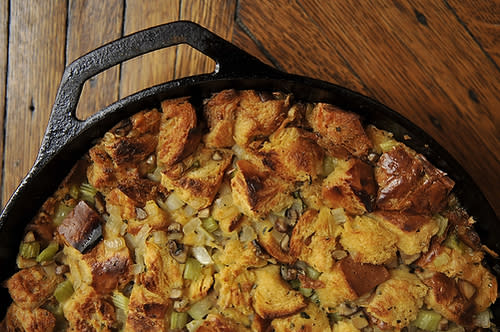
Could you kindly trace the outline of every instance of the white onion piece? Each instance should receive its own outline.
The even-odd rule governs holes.
[[[185,224],[183,228],[183,232],[184,234],[188,234],[194,232],[197,228],[201,226],[201,222],[202,223],[200,218],[194,218],[189,221],[189,222]]]
[[[187,217],[191,217],[198,211],[189,205],[186,205],[184,208],[184,213]]]
[[[196,246],[191,249],[193,255],[201,264],[206,265],[213,264],[213,261],[210,255],[205,247],[201,246]]]
[[[173,211],[174,211],[184,206],[184,202],[174,193],[171,193],[166,200],[165,204],[166,203],[168,210]]]

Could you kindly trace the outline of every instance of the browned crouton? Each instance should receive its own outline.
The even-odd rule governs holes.
[[[146,217],[139,219],[132,219],[128,220],[128,224],[127,231],[132,234],[137,234],[144,225],[148,225],[153,230],[166,230],[170,223],[170,219],[167,213],[157,205],[155,201],[151,200],[146,203],[143,209],[145,213]]]
[[[275,332],[293,332],[298,331],[321,332],[326,332],[331,331],[329,320],[325,312],[321,310],[318,306],[310,302],[309,305],[298,313],[287,317],[272,319],[271,325]]]
[[[122,219],[127,220],[131,219],[136,218],[136,203],[129,197],[119,189],[115,187],[106,197],[106,203],[108,211],[113,210],[113,206],[117,212]]]
[[[107,188],[111,187],[116,183],[117,179],[117,175],[114,171],[114,165],[112,160],[101,145],[97,145],[89,150],[90,164],[87,170],[87,177],[90,184],[94,187],[99,189],[103,191]]]
[[[13,300],[20,308],[31,310],[39,306],[51,296],[55,288],[62,278],[49,270],[37,265],[32,267],[20,270],[9,279],[7,280],[6,285]]]
[[[223,316],[219,314],[209,314],[205,319],[201,325],[196,330],[196,332],[232,332],[251,331],[240,324],[238,324],[230,319]]]
[[[434,310],[449,320],[453,321],[463,326],[470,326],[473,314],[473,303],[461,293],[457,283],[455,280],[448,277],[442,273],[433,273],[431,277],[423,279],[423,283],[429,287],[429,291],[426,297],[426,303],[429,308]]]
[[[239,105],[240,97],[239,93],[234,90],[224,90],[214,95],[204,103],[204,113],[206,117],[210,131],[204,138],[207,147],[220,148],[226,148],[234,145],[233,130],[236,119],[236,111]]]
[[[241,266],[242,268],[261,267],[267,263],[264,259],[257,257],[257,250],[254,244],[250,242],[244,244],[240,241],[236,239],[230,239],[225,243],[224,248],[220,255],[216,255],[214,258],[220,263],[226,265],[234,265]]]
[[[412,215],[398,212],[386,211],[378,211],[369,215],[382,221],[382,225],[391,232],[396,235],[397,239],[396,245],[400,251],[407,255],[415,255],[427,250],[428,249],[431,237],[438,233],[439,227],[436,221],[432,218],[428,216]]]
[[[131,272],[132,262],[128,248],[125,245],[121,248],[116,250],[110,249],[105,246],[103,241],[88,253],[81,257],[82,262],[86,263],[91,271],[92,279],[91,285],[98,294],[107,294],[115,289],[124,287],[133,277]],[[125,243],[123,239],[120,240],[124,243]]]
[[[55,329],[56,320],[53,314],[46,310],[41,308],[31,309],[23,309],[14,303],[10,305],[5,317],[4,328],[0,323],[0,330],[7,332],[25,331],[26,332],[51,332]]]
[[[397,238],[395,235],[384,228],[381,222],[368,216],[358,216],[353,219],[349,219],[344,225],[344,229],[341,235],[340,242],[344,249],[348,251],[355,261],[362,263],[381,264],[390,261],[396,257],[397,246],[396,248]]]
[[[271,211],[282,211],[286,206],[291,206],[293,202],[293,198],[289,193],[291,188],[289,183],[273,176],[270,172],[260,170],[253,164],[245,160],[239,160],[237,163],[238,170],[236,171],[231,183],[234,204],[240,207],[244,213],[250,216],[256,216],[265,214]]]
[[[197,123],[196,112],[192,105],[188,102],[187,98],[179,98],[181,99],[167,100],[163,101],[161,107],[163,112],[161,118],[160,130],[158,136],[157,161],[160,166],[167,167],[181,160],[194,151],[200,138],[200,132],[196,129]]]
[[[217,150],[205,148],[202,148],[182,162],[167,170],[162,175],[162,185],[170,190],[174,190],[179,197],[195,209],[202,209],[212,204],[221,184],[226,169],[231,164],[232,154],[230,150],[221,149]]]
[[[327,150],[331,154],[335,156],[345,157],[351,155],[358,157],[366,156],[372,147],[372,143],[368,138],[357,114],[342,110],[332,105],[319,102],[308,116],[309,123],[315,132],[319,135],[318,144]]]
[[[321,305],[326,308],[334,308],[346,300],[354,300],[360,296],[364,295],[389,278],[389,273],[384,266],[377,265],[356,263],[351,257],[346,257],[335,264],[331,270],[324,273],[318,279],[324,283],[324,287],[315,289],[321,301]]]
[[[267,137],[277,129],[286,117],[289,106],[289,98],[283,99],[263,98],[264,94],[260,94],[254,91],[248,90],[240,92],[240,106],[238,110],[234,127],[234,139],[237,144],[244,147],[253,141],[260,138]]]
[[[322,193],[325,204],[331,208],[337,208],[342,207],[347,212],[351,214],[359,215],[371,210],[376,192],[376,184],[374,178],[372,167],[356,158],[352,158],[347,160],[339,160],[333,172],[329,174],[327,178],[323,181]]]
[[[161,296],[150,291],[143,285],[135,283],[132,291],[128,307],[128,313],[124,331],[131,332],[165,331],[167,328],[165,317],[169,306],[168,299],[166,299]]]
[[[264,144],[257,154],[262,158],[263,165],[269,168],[279,176],[290,181],[310,181],[316,179],[319,173],[321,173],[323,165],[323,150],[314,142],[314,135],[301,129],[293,127],[287,127],[279,130],[271,135],[269,142]]]
[[[218,307],[224,312],[227,310],[233,310],[242,315],[247,316],[253,313],[252,306],[251,307],[252,301],[251,291],[255,283],[255,273],[251,270],[247,270],[240,265],[236,264],[223,268],[220,272],[215,274],[215,280],[214,289],[218,292],[219,296],[217,302]]]
[[[280,233],[274,228],[273,224],[270,220],[266,219],[267,220],[260,220],[255,223],[256,230],[258,238],[258,243],[267,253],[281,262],[290,264],[296,261],[296,257],[290,255],[288,246],[290,238],[288,234]]]
[[[214,282],[213,273],[214,275],[214,270],[213,265],[203,267],[201,275],[190,283],[187,296],[191,303],[197,302],[207,296],[208,292],[211,288]]]
[[[377,206],[382,209],[387,210],[396,210],[401,211],[406,210],[413,213],[433,215],[443,209],[446,205],[448,196],[454,185],[453,181],[447,177],[445,173],[431,165],[424,156],[416,153],[408,148],[398,145],[391,150],[383,154],[378,161],[375,171],[375,177],[379,187],[377,198]]]
[[[72,296],[64,303],[63,308],[64,316],[68,322],[69,326],[69,330],[78,331],[111,331],[115,323],[115,313],[113,305],[97,294],[92,287],[82,284],[80,288],[76,289]]]
[[[319,213],[314,210],[308,210],[302,215],[293,229],[290,242],[290,255],[308,263],[312,267],[321,272],[327,271],[331,270],[335,261],[332,254],[336,249],[336,239],[340,233],[341,229],[334,221],[329,209],[325,207],[321,209]]]
[[[404,269],[391,270],[391,278],[378,286],[373,297],[370,301],[366,308],[367,313],[376,319],[383,322],[392,328],[400,329],[410,324],[417,316],[419,309],[423,304],[425,296],[427,292],[427,287],[413,274]]]
[[[279,266],[275,265],[269,265],[255,270],[256,280],[256,285],[252,303],[255,312],[262,318],[267,319],[287,316],[298,312],[306,307],[307,303],[304,298],[299,292],[294,290],[281,278],[280,273]]]

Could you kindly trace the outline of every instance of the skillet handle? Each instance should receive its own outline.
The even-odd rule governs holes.
[[[197,24],[189,21],[178,21],[137,32],[107,44],[77,59],[65,69],[54,104],[37,162],[49,159],[66,143],[69,137],[74,137],[84,128],[86,121],[77,119],[75,114],[78,102],[84,83],[90,78],[103,71],[127,60],[156,50],[180,44],[187,44],[216,61],[216,70],[209,75],[212,79],[253,75],[277,73],[277,70],[267,65],[218,36]]]

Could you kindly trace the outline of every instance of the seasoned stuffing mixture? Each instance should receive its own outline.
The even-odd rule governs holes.
[[[17,260],[19,271],[5,282],[13,301],[0,327],[1,331],[319,331],[471,331],[495,329],[489,307],[497,298],[497,279],[482,263],[485,253],[496,255],[482,244],[473,228],[474,222],[451,192],[455,182],[421,155],[393,138],[392,134],[362,122],[357,114],[323,103],[302,103],[283,93],[225,90],[196,105],[187,98],[163,101],[158,109],[144,110],[117,124],[88,151],[27,227]]]

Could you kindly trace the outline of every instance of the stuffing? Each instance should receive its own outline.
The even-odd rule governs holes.
[[[219,297],[217,301],[218,306],[222,312],[226,311],[228,309],[232,309],[243,315],[247,316],[253,313],[252,306],[252,298],[251,291],[255,284],[256,279],[254,271],[250,270],[247,270],[238,264],[226,267],[219,272],[215,274],[215,282],[214,287],[217,292],[218,290]]]
[[[394,147],[389,151],[382,154],[377,163],[375,170],[375,177],[379,187],[376,204],[380,209],[389,210],[407,211],[412,213],[432,215],[440,211],[446,206],[449,194],[454,185],[453,181],[447,177],[445,173],[435,167],[422,155],[418,154],[406,147],[399,145]]]
[[[32,332],[52,332],[54,329],[56,324],[56,320],[53,314],[46,310],[41,308],[31,309],[24,309],[15,304],[11,304],[8,309],[4,323],[4,328],[0,323],[0,330],[7,332],[15,332],[19,331]]]
[[[318,212],[311,210],[306,211],[301,217],[293,229],[290,241],[290,255],[304,261],[318,271],[322,272],[331,270],[335,261],[333,257],[333,253],[336,249],[336,238],[340,235],[341,227],[335,223],[329,209],[325,207]]]
[[[90,284],[98,294],[107,294],[118,288],[120,289],[133,279],[131,270],[133,262],[129,250],[125,245],[123,238],[118,238],[114,241],[123,244],[119,247],[115,248],[111,248],[102,241],[88,253],[81,256],[77,256],[79,260],[79,265],[86,264],[88,267],[84,269],[89,270],[91,274],[91,280]],[[74,267],[75,263],[69,265]]]
[[[264,93],[258,93],[254,91],[249,90],[240,92],[239,110],[238,109],[234,126],[234,140],[239,145],[245,147],[253,141],[260,138],[267,137],[275,131],[281,124],[285,118],[290,104],[289,98],[281,99],[277,99]]]
[[[204,138],[207,147],[216,148],[227,148],[232,147],[235,143],[233,135],[237,109],[240,101],[240,95],[237,91],[230,89],[232,90],[224,90],[215,94],[209,99],[205,101],[203,110],[210,130],[208,134]]]
[[[369,315],[393,328],[400,329],[410,324],[417,316],[419,309],[423,304],[427,292],[427,288],[416,276],[405,269],[397,269],[391,271],[391,278],[378,286],[373,297],[366,307],[366,311]]]
[[[337,208],[341,207],[350,214],[359,215],[372,210],[374,198],[376,194],[376,184],[374,180],[373,170],[371,166],[356,158],[344,160],[338,160],[333,172],[329,174],[327,178],[323,181],[322,192],[323,199],[326,205],[331,208]]]
[[[108,302],[105,298],[97,294],[93,288],[84,284],[82,284],[80,288],[76,289],[72,296],[64,303],[63,308],[64,316],[68,322],[70,331],[98,331],[109,332],[113,330],[116,321],[114,308],[112,304]]]
[[[255,229],[257,233],[258,240],[258,244],[270,255],[280,262],[289,264],[296,261],[296,257],[292,256],[289,252],[288,244],[291,237],[287,234],[278,232],[271,221],[267,219],[264,220],[261,220],[255,223]]]
[[[335,264],[331,270],[320,275],[319,281],[323,282],[325,287],[316,289],[322,307],[330,311],[342,303],[348,300],[352,301],[369,292],[378,285],[387,280],[390,276],[388,271],[385,267],[378,265],[356,263],[351,257],[346,257]]]
[[[237,332],[250,331],[250,330],[233,321],[218,314],[209,314],[205,319],[201,325],[196,329],[196,332]]]
[[[128,307],[127,319],[125,324],[124,331],[129,332],[140,332],[161,331],[165,331],[167,327],[165,316],[169,307],[168,299],[166,299],[159,295],[148,290],[145,285],[136,283],[132,290]]]
[[[139,218],[135,218],[128,220],[128,226],[127,231],[132,234],[137,234],[143,226],[147,224],[153,230],[166,230],[171,221],[167,213],[159,207],[156,202],[151,200],[146,203],[143,209],[146,216],[140,219]]]
[[[6,285],[13,300],[20,308],[25,309],[32,310],[38,307],[46,301],[53,293],[58,283],[62,281],[62,277],[55,274],[54,270],[37,265],[32,267],[21,270],[7,280]]]
[[[325,312],[321,310],[318,306],[309,302],[308,306],[297,313],[288,317],[276,318],[272,320],[271,325],[275,332],[293,332],[297,331],[320,332],[326,332],[331,331],[329,320]]]
[[[406,255],[415,255],[427,250],[429,246],[431,238],[439,232],[439,226],[434,218],[426,216],[405,214],[405,213],[385,211],[378,211],[369,215],[381,221],[383,226],[397,237],[396,245],[399,250]]]
[[[157,162],[159,166],[165,168],[178,162],[186,157],[193,152],[201,138],[201,133],[197,128],[197,121],[196,112],[192,105],[188,102],[187,98],[181,98],[177,99],[163,101],[161,105],[162,112],[158,137],[157,154]]]
[[[168,189],[173,191],[184,201],[192,207],[196,209],[202,209],[212,204],[222,182],[225,170],[230,165],[233,153],[229,150],[201,148],[195,153],[180,163],[162,173],[161,183]]]
[[[344,225],[344,229],[340,238],[340,242],[343,248],[348,251],[355,261],[362,263],[381,264],[388,262],[395,259],[397,250],[396,244],[397,242],[397,237],[383,226],[381,222],[368,216],[357,216],[353,219],[349,219]]]
[[[241,160],[236,163],[237,169],[234,176],[231,181],[231,185],[234,204],[240,207],[243,212],[249,216],[255,216],[264,215],[271,211],[281,211],[286,207],[291,206],[293,202],[293,198],[290,194],[290,184],[276,177],[273,177],[270,172],[260,170],[253,164],[245,160]]]
[[[473,312],[473,303],[461,291],[458,283],[453,279],[448,277],[442,273],[432,273],[429,277],[422,279],[424,284],[430,288],[425,299],[427,306],[431,309],[439,313],[444,317],[461,325],[466,326],[470,326]]]
[[[243,268],[260,267],[264,266],[267,262],[261,258],[257,257],[257,250],[255,246],[252,242],[243,243],[236,239],[229,239],[226,243],[222,252],[213,258],[219,263],[226,265],[232,265],[239,266]]]
[[[323,165],[323,150],[315,143],[313,134],[302,129],[292,127],[288,127],[279,130],[271,135],[269,139],[257,153],[260,157],[263,165],[279,176],[290,181],[310,181],[316,179],[322,171]]]
[[[318,144],[325,149],[332,155],[343,157],[350,155],[357,157],[366,156],[372,147],[372,143],[368,138],[357,114],[342,110],[332,105],[323,103],[318,103],[311,112],[307,115],[307,119],[311,127],[318,135]]]
[[[255,270],[256,280],[256,284],[252,302],[253,307],[256,313],[261,317],[265,319],[287,316],[298,312],[306,307],[307,303],[304,298],[299,292],[294,290],[281,278],[279,266],[275,265],[269,265]]]
[[[212,265],[203,267],[201,272],[201,276],[192,281],[191,282],[188,289],[187,296],[191,303],[196,302],[207,296],[207,294],[214,282],[213,273],[214,275],[214,269]]]
[[[355,327],[351,320],[341,320],[343,321],[336,322],[333,326],[332,332],[357,332],[361,331],[361,330]]]
[[[117,188],[114,188],[106,197],[106,205],[108,211],[114,211],[120,217],[124,220],[128,220],[135,219],[137,215],[136,212],[136,206],[134,200],[127,196],[124,192]]]

